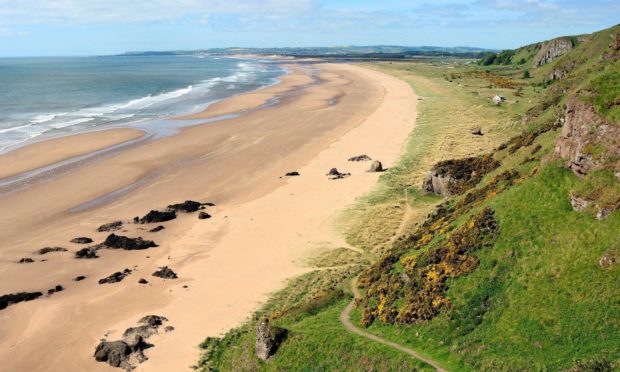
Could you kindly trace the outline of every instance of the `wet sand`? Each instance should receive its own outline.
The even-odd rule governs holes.
[[[416,98],[408,84],[381,73],[350,65],[315,65],[320,69],[313,84],[306,66],[291,67],[291,73],[278,85],[213,105],[201,117],[210,117],[237,111],[246,112],[237,118],[183,129],[178,135],[148,142],[78,168],[69,173],[0,198],[3,213],[0,229],[0,293],[41,290],[62,284],[66,291],[0,310],[0,363],[10,370],[49,371],[84,370],[115,370],[105,364],[95,362],[92,356],[99,339],[106,334],[113,340],[145,314],[165,315],[175,330],[149,339],[155,346],[146,351],[149,360],[137,367],[138,371],[184,371],[199,358],[198,344],[204,337],[217,335],[240,323],[288,278],[308,270],[298,263],[319,245],[343,246],[344,242],[330,222],[337,213],[373,187],[379,174],[365,172],[370,164],[346,162],[349,157],[365,153],[391,167],[415,124]],[[143,251],[101,250],[99,260],[75,260],[72,253],[82,247],[68,241],[77,236],[88,236],[100,243],[108,234],[95,232],[98,225],[120,219],[128,222],[133,216],[188,199],[213,202],[218,206],[206,209],[214,217],[199,221],[196,214],[181,214],[177,220],[161,223],[167,228],[157,234],[145,231],[156,225],[126,224],[126,231],[116,233],[153,239],[160,246]],[[76,213],[69,210],[134,184],[138,185],[108,202]],[[135,271],[120,283],[97,285],[97,280],[127,267]],[[152,271],[166,264],[178,273],[179,279],[166,281],[151,276]],[[37,256],[32,253],[43,246],[64,246],[71,251]],[[353,174],[343,180],[328,180],[325,175],[332,166]],[[275,97],[279,104],[252,110]],[[301,177],[283,178],[285,172],[299,170]],[[36,263],[16,264],[21,257],[33,257]],[[88,276],[83,282],[70,281],[78,275]],[[150,285],[138,285],[138,278],[146,278]]]

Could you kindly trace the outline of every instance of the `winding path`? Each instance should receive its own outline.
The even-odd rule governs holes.
[[[353,300],[347,305],[340,315],[340,321],[347,330],[365,338],[392,348],[409,355],[431,366],[440,372],[447,372],[447,370],[441,367],[437,361],[421,355],[412,349],[403,346],[394,342],[389,341],[370,333],[364,331],[354,326],[350,320],[350,315],[355,303],[355,299],[360,297],[360,294],[356,284],[357,280],[357,277],[351,281],[351,286],[354,296]]]

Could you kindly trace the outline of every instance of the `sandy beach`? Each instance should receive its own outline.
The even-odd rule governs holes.
[[[235,118],[184,128],[177,135],[145,142],[12,193],[0,196],[0,207],[4,211],[0,231],[0,294],[28,291],[45,291],[60,283],[66,290],[0,310],[0,364],[9,371],[115,371],[111,366],[94,361],[93,352],[102,336],[113,340],[145,314],[165,315],[174,331],[150,337],[147,361],[137,366],[136,371],[188,371],[199,355],[198,345],[206,336],[215,336],[241,323],[274,291],[282,287],[285,280],[308,270],[301,260],[320,246],[338,248],[346,245],[331,221],[347,206],[373,188],[380,174],[366,172],[369,162],[347,162],[348,157],[366,154],[392,167],[416,121],[416,96],[407,83],[378,72],[347,64],[322,64],[314,65],[288,65],[289,73],[276,85],[211,105],[207,110],[183,119],[205,119],[238,112]],[[0,179],[140,137],[140,130],[115,129],[39,143],[0,156]],[[95,231],[99,225],[117,220],[126,221],[119,234],[153,240],[160,246],[140,251],[100,250],[98,259],[76,260],[73,253],[84,246],[68,242],[78,236],[89,236],[98,244],[110,233]],[[162,223],[165,229],[155,234],[147,231],[158,224],[141,225],[129,223],[133,217],[189,199],[217,204],[206,209],[213,218],[199,221],[196,213],[179,215],[177,219]],[[120,283],[98,285],[97,280],[128,267],[134,271]],[[150,274],[164,264],[172,268],[180,278],[166,281]],[[70,250],[39,256],[33,252],[45,246],[60,246]],[[332,166],[352,176],[332,181],[325,175]],[[31,264],[17,264],[23,256],[35,259]],[[299,177],[283,177],[288,171],[299,171]],[[80,274],[88,277],[81,282],[71,281]],[[140,277],[149,280],[149,285],[138,284]]]

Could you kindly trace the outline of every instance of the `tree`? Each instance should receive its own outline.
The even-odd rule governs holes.
[[[525,70],[523,73],[523,78],[525,79],[529,79],[531,77],[530,74],[529,70]]]

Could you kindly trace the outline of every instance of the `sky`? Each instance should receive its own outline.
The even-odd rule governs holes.
[[[620,0],[351,0],[55,0],[0,0],[0,57],[15,56],[107,55],[129,51],[184,50],[226,47],[341,46],[345,45],[470,46],[497,49],[512,48],[559,36],[593,32],[620,23]]]

